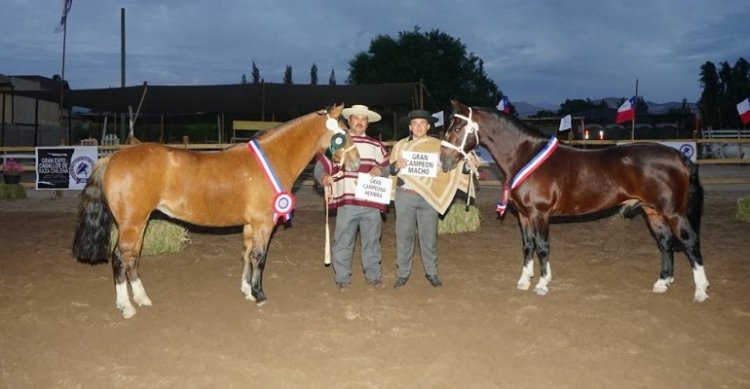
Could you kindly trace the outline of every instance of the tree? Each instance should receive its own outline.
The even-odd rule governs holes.
[[[290,65],[287,65],[286,68],[285,73],[284,71],[283,82],[285,84],[293,84],[292,75],[292,69]]]
[[[247,84],[247,79],[245,74],[243,72],[241,79],[241,84]]]
[[[252,70],[251,74],[252,76],[253,84],[258,84],[260,81],[260,74],[259,70],[256,65],[254,61],[252,63]]]
[[[562,116],[570,114],[575,114],[581,112],[595,109],[600,108],[607,108],[606,102],[602,100],[598,103],[593,102],[587,98],[586,100],[580,99],[567,99],[560,105],[560,109],[556,114]]]
[[[312,67],[311,65],[310,76],[310,84],[313,85],[317,85],[318,83],[318,77],[317,73],[318,71],[317,67],[315,63],[313,63]]]
[[[716,71],[716,67],[712,62],[708,61],[701,66],[700,82],[703,88],[699,102],[699,107],[703,121],[706,126],[718,126],[719,110],[719,103],[720,89],[719,78]]]
[[[467,53],[465,45],[460,41],[436,29],[425,33],[420,32],[419,26],[412,31],[400,32],[396,39],[383,35],[378,36],[372,40],[367,51],[358,53],[349,63],[349,84],[367,84],[413,82],[422,81],[434,104],[426,109],[450,110],[450,98],[456,99],[467,104],[495,107],[503,94],[496,85],[486,74],[483,67],[483,61],[472,53]]]
[[[334,70],[332,68],[329,78],[329,85],[336,85],[336,79]]]
[[[703,88],[699,102],[699,106],[704,126],[716,128],[735,128],[742,127],[736,109],[736,104],[750,94],[750,65],[745,58],[739,58],[732,67],[727,61],[720,63],[719,69],[710,61],[701,66],[700,81]]]

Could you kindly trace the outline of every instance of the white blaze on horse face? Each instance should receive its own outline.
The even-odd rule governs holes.
[[[709,285],[705,273],[704,266],[696,264],[693,270],[694,280],[696,288],[695,290],[694,301],[699,302],[703,302],[709,297],[707,293],[707,289]]]

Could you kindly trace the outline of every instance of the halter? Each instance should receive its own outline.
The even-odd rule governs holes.
[[[334,152],[341,148],[345,144],[346,136],[346,132],[338,126],[338,121],[326,113],[328,118],[326,121],[326,128],[334,133],[331,139],[331,143],[329,147],[332,157]],[[344,173],[342,168],[348,152],[355,148],[354,143],[348,147],[343,149],[342,154],[340,161],[336,164],[339,168],[339,172],[336,177],[337,177]]]
[[[448,148],[455,150],[462,154],[465,159],[469,154],[464,150],[467,142],[467,140],[470,134],[473,134],[475,139],[475,144],[479,145],[478,129],[479,129],[478,125],[472,118],[473,113],[471,108],[469,106],[469,115],[468,117],[458,114],[454,114],[455,117],[465,120],[467,123],[464,128],[464,132],[462,140],[460,146],[457,146],[451,143],[441,139],[441,145]]]

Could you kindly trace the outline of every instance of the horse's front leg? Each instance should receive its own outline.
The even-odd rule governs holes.
[[[519,222],[522,234],[523,254],[523,263],[521,275],[517,283],[517,288],[521,290],[528,290],[530,286],[534,271],[534,266],[533,257],[535,250],[535,242],[529,220],[529,218],[523,215],[519,214]]]

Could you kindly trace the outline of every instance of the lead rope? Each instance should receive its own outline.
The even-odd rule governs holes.
[[[479,174],[478,167],[471,163],[469,163],[469,159],[465,157],[465,163],[467,164],[470,171],[469,174],[469,181],[467,189],[467,193],[466,208],[468,209],[470,202],[471,195],[472,191],[472,187],[474,186],[474,179],[479,180],[480,176]],[[473,155],[478,161],[478,157],[474,150],[471,150],[468,154]]]

